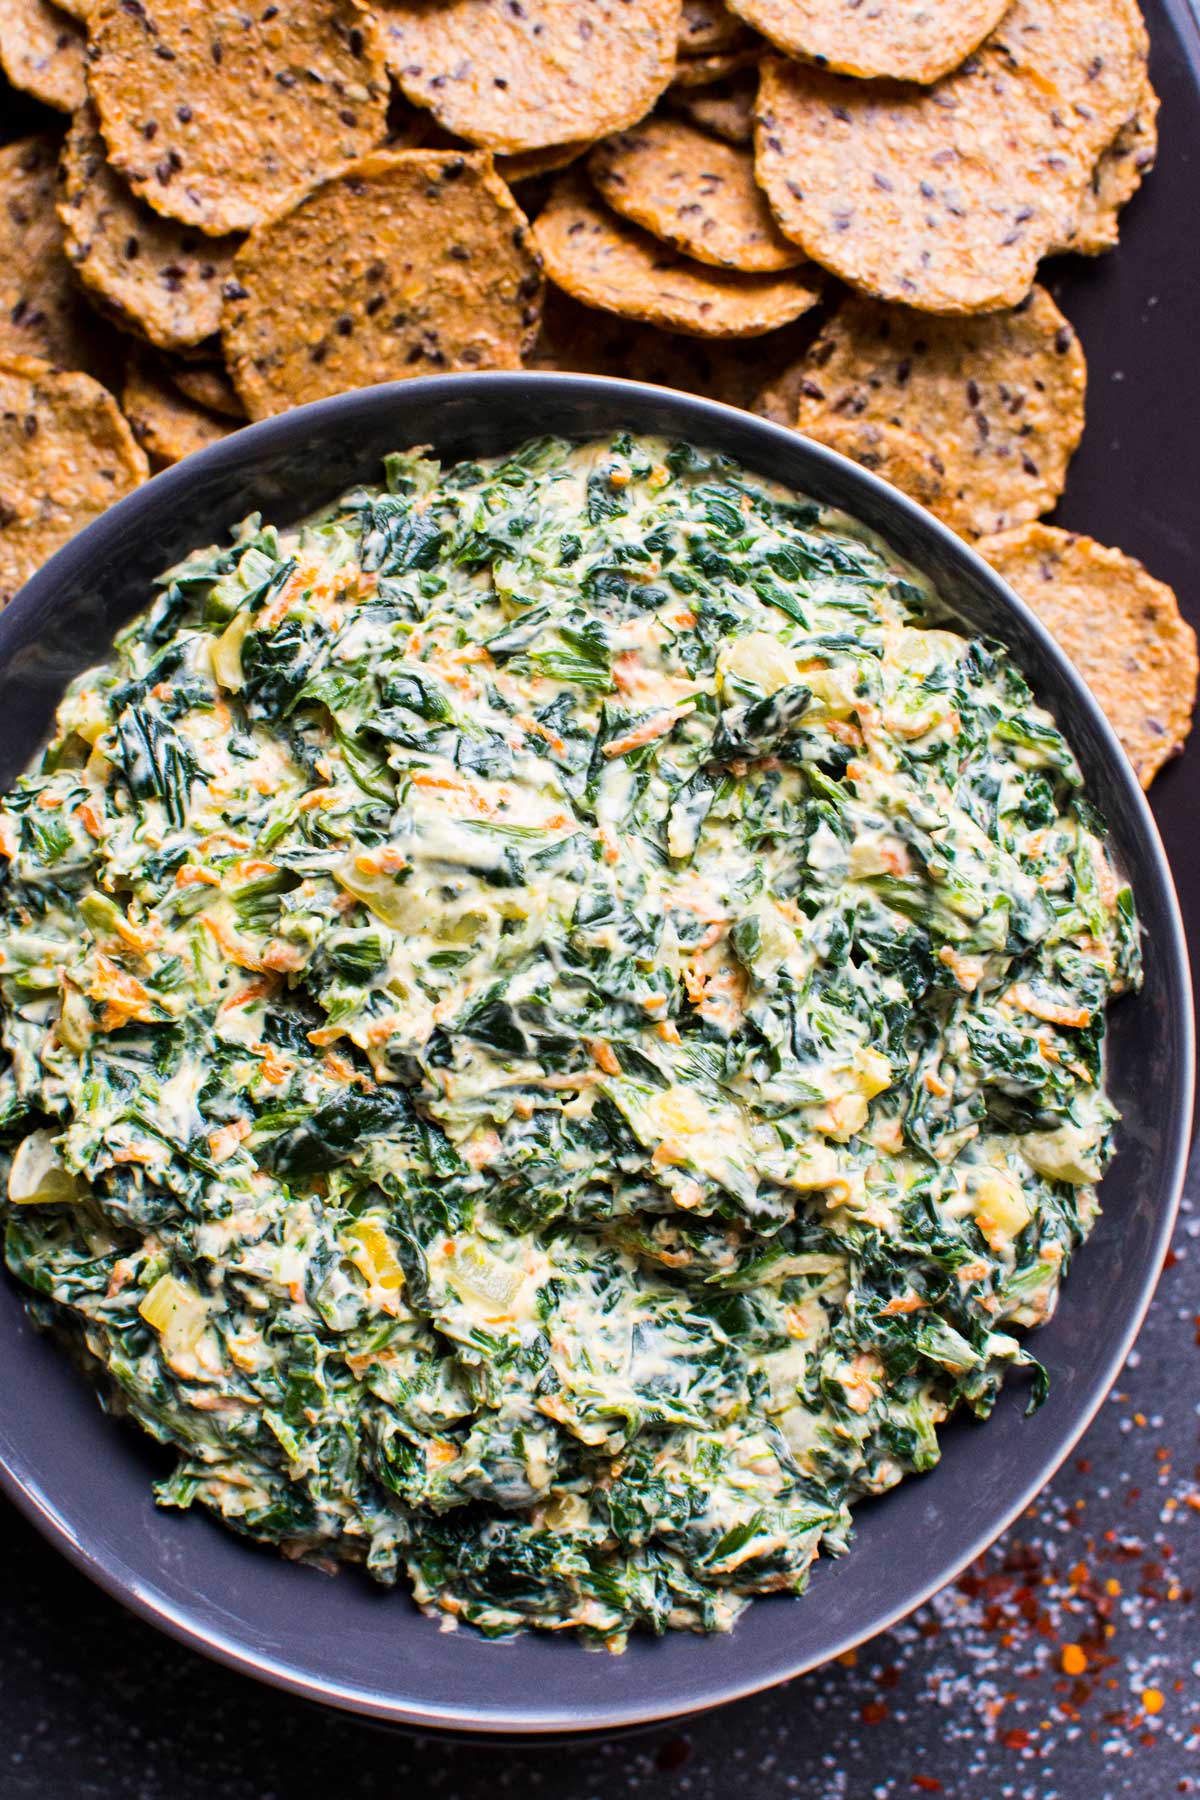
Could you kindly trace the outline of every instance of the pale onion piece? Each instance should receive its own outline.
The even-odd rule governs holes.
[[[138,1307],[139,1315],[159,1333],[165,1355],[170,1359],[184,1352],[194,1350],[204,1332],[207,1321],[207,1309],[201,1294],[169,1273],[160,1277],[146,1294]]]
[[[586,1499],[581,1495],[569,1492],[563,1492],[554,1496],[546,1505],[542,1516],[545,1524],[555,1531],[574,1531],[586,1526],[591,1514]]]
[[[403,869],[373,871],[360,865],[366,860],[359,853],[348,857],[332,871],[333,879],[344,889],[358,899],[387,924],[400,928],[409,928],[413,922],[413,899],[405,886],[396,879],[399,874],[409,872]]]
[[[840,1180],[840,1169],[836,1152],[827,1143],[811,1142],[794,1150],[794,1161],[789,1177],[789,1185],[802,1189],[822,1189],[834,1186]]]
[[[860,699],[856,691],[859,678],[858,671],[852,667],[805,670],[799,678],[812,694],[816,708],[829,717],[846,718],[857,709]]]
[[[861,1131],[867,1122],[869,1107],[868,1099],[860,1092],[844,1092],[831,1099],[817,1113],[814,1122],[819,1131],[838,1142],[844,1143]]]
[[[974,1212],[977,1225],[992,1250],[999,1253],[1006,1249],[1027,1225],[1031,1216],[1030,1204],[1016,1177],[1008,1170],[991,1170],[983,1174],[976,1183],[974,1191]]]
[[[1086,1185],[1099,1181],[1102,1173],[1095,1145],[1088,1134],[1075,1125],[1067,1123],[1052,1131],[1023,1134],[1018,1143],[1025,1158],[1036,1171],[1051,1178],[1077,1185]]]
[[[245,680],[241,658],[242,645],[252,625],[251,614],[244,609],[236,613],[222,634],[211,646],[211,658],[214,675],[221,687],[235,693],[242,690]]]
[[[855,1083],[861,1093],[869,1099],[888,1089],[892,1083],[892,1071],[889,1059],[880,1052],[870,1048],[864,1048],[856,1055]]]
[[[453,1258],[449,1261],[446,1272],[453,1285],[466,1291],[474,1297],[502,1310],[509,1310],[525,1284],[525,1274],[469,1240],[457,1240]]]
[[[102,697],[96,688],[90,687],[80,692],[66,697],[59,708],[59,724],[63,734],[72,733],[93,747],[109,725],[108,713]]]
[[[718,671],[723,678],[731,675],[754,683],[770,695],[801,680],[795,656],[768,632],[751,632],[723,647],[718,656]]]
[[[55,1135],[46,1129],[37,1129],[23,1139],[14,1156],[8,1179],[8,1199],[19,1205],[72,1203],[84,1193],[84,1185],[78,1177],[64,1166],[60,1158]]]

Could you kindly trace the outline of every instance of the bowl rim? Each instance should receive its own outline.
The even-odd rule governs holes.
[[[959,1554],[876,1616],[867,1630],[848,1630],[820,1656],[781,1656],[771,1672],[746,1678],[707,1679],[701,1669],[685,1704],[653,1700],[590,1708],[576,1718],[530,1704],[478,1717],[459,1705],[437,1706],[381,1697],[379,1690],[315,1676],[285,1657],[269,1655],[154,1591],[153,1584],[130,1579],[90,1544],[18,1457],[0,1450],[0,1490],[70,1562],[122,1605],[184,1645],[244,1674],[311,1701],[421,1731],[535,1739],[618,1730],[692,1716],[790,1681],[890,1629],[953,1580],[1015,1521],[1065,1461],[1097,1414],[1133,1345],[1154,1294],[1180,1206],[1191,1137],[1195,1082],[1195,1030],[1191,1003],[1181,1007],[1173,1044],[1174,1084],[1183,1103],[1172,1111],[1164,1137],[1160,1204],[1135,1305],[1093,1369],[1094,1387],[1001,1513],[989,1517]],[[1148,802],[1099,704],[1039,618],[977,551],[907,495],[827,446],[752,413],[692,394],[612,377],[529,370],[428,376],[343,392],[244,427],[151,478],[79,532],[34,573],[0,615],[0,663],[26,615],[52,606],[55,590],[76,585],[103,546],[143,515],[183,503],[198,478],[225,465],[247,464],[254,449],[269,454],[302,436],[327,434],[356,413],[424,399],[433,413],[440,397],[475,384],[476,404],[486,408],[490,394],[552,388],[567,399],[603,393],[630,405],[630,428],[637,431],[636,412],[649,396],[666,397],[683,419],[678,435],[703,444],[706,420],[733,422],[764,445],[759,472],[768,473],[772,442],[818,469],[827,468],[863,495],[862,521],[882,504],[947,561],[974,576],[1037,643],[1044,659],[1085,717],[1114,773],[1130,836],[1139,841],[1146,879],[1158,887],[1166,932],[1158,947],[1171,981],[1193,995],[1186,938],[1173,878]],[[528,414],[536,436],[536,402]]]

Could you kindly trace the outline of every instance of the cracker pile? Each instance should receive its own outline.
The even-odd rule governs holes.
[[[0,0],[0,118],[21,116],[0,147],[0,604],[62,541],[136,481],[256,420],[350,387],[422,374],[526,367],[616,374],[700,393],[802,431],[908,493],[993,561],[1043,617],[1097,692],[1144,782],[1184,743],[1197,688],[1195,641],[1170,592],[1123,554],[1038,523],[1057,503],[1085,423],[1084,350],[1040,278],[1046,257],[1112,251],[1122,211],[1155,161],[1158,108],[1138,0],[442,0],[296,0],[247,10],[208,0]]]

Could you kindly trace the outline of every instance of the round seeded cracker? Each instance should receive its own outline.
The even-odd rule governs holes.
[[[83,103],[85,96],[85,64],[86,34],[77,20],[47,0],[0,0],[0,67],[12,85],[58,111],[70,112]]]
[[[486,153],[416,151],[374,153],[310,193],[290,213],[253,231],[235,259],[222,330],[227,365],[250,418],[257,419],[344,389],[428,373],[515,368],[538,332],[541,273],[523,215]]]
[[[135,348],[128,361],[121,396],[122,408],[135,436],[157,468],[170,465],[230,434],[236,427],[232,421],[194,403],[181,392],[151,352]]]
[[[974,317],[935,318],[849,295],[811,347],[800,371],[794,422],[805,433],[829,419],[873,421],[914,433],[936,452],[944,466],[944,492],[935,511],[965,536],[982,536],[1030,520],[1051,509],[1063,489],[1068,462],[1083,433],[1086,362],[1071,326],[1045,290],[1037,286],[1017,309]]]
[[[103,332],[76,289],[64,251],[62,230],[54,209],[59,146],[57,133],[25,138],[0,148],[0,356],[31,356],[69,368],[80,368],[95,374],[106,372]]]
[[[217,237],[247,228],[286,205],[297,193],[380,143],[386,134],[387,85],[378,30],[359,0],[297,0],[248,12],[202,0],[102,0],[91,26],[89,85],[112,163],[138,196],[158,212]]]
[[[480,145],[509,154],[594,139],[634,123],[650,109],[673,76],[681,13],[679,0],[520,0],[390,0],[379,9],[388,64],[409,100],[430,109],[442,127]]]
[[[82,281],[117,322],[165,350],[190,348],[219,330],[222,285],[231,270],[237,237],[212,238],[160,215],[138,200],[108,163],[94,108],[89,104],[77,111],[63,151],[58,212],[65,232],[66,251]]]
[[[785,53],[851,76],[873,78],[886,77],[927,84],[950,72],[989,35],[1004,13],[1011,0],[731,0],[734,10]]]
[[[606,208],[580,174],[572,170],[560,178],[533,231],[551,281],[587,305],[696,337],[752,337],[784,325],[810,309],[820,296],[807,268],[765,275],[713,268],[683,256]]]
[[[804,260],[802,251],[779,233],[761,190],[755,185],[753,157],[677,119],[651,117],[635,128],[606,139],[592,151],[587,169],[595,186],[613,209],[701,262],[752,272],[771,272],[794,267]]]
[[[868,293],[931,312],[981,312],[1016,303],[1030,287],[1039,258],[1073,231],[1085,185],[1099,156],[1135,109],[1142,76],[1140,15],[1130,0],[1017,0],[979,52],[930,89],[887,83],[861,83],[774,57],[764,61],[759,93],[755,167],[781,228],[816,260]]]
[[[78,372],[57,370],[37,359],[16,358],[0,361],[0,605],[4,604],[49,556],[85,525],[147,478],[147,463],[112,395],[91,377]]]
[[[1054,248],[1087,255],[1099,255],[1117,246],[1120,212],[1140,186],[1145,175],[1152,169],[1157,155],[1159,99],[1147,76],[1135,111],[1100,158],[1082,197],[1077,223],[1068,240]]]
[[[1147,787],[1163,764],[1181,750],[1190,730],[1196,697],[1198,664],[1195,633],[1181,616],[1174,592],[1131,557],[1086,537],[1041,524],[1033,524],[982,540],[978,550],[1045,624],[1079,671],[1112,724],[1143,787]]]

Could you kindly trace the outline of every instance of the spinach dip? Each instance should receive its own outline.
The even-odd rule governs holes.
[[[358,1561],[383,1582],[404,1575],[421,1606],[486,1631],[574,1627],[615,1649],[633,1627],[726,1629],[752,1593],[802,1589],[816,1553],[848,1545],[851,1504],[937,1462],[937,1425],[961,1403],[985,1416],[1009,1365],[1035,1365],[1013,1330],[1047,1318],[1073,1250],[1091,1226],[1116,1116],[1102,1089],[1106,1001],[1137,980],[1137,927],[1070,749],[999,646],[964,636],[914,572],[855,522],[689,446],[622,435],[581,446],[542,438],[503,460],[443,467],[415,452],[388,459],[385,488],[358,489],[297,530],[250,521],[171,571],[105,663],[74,681],[51,743],[0,809],[7,1264],[106,1397],[176,1454],[159,1501],[210,1507],[235,1529],[315,1561]]]

